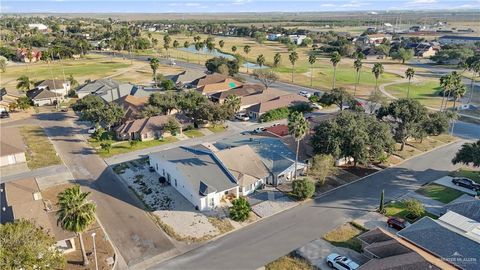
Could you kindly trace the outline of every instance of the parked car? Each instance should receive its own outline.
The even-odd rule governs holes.
[[[323,107],[317,103],[312,103],[310,104],[311,108],[319,110],[323,109]]]
[[[0,115],[0,119],[9,118],[10,116],[9,117],[9,112],[5,111],[1,111]]]
[[[261,133],[265,131],[265,128],[258,128],[254,129],[251,133],[256,134]]]
[[[91,134],[95,133],[97,129],[95,128],[97,127],[92,127],[88,129],[88,133]]]
[[[68,107],[66,106],[61,106],[60,109],[61,112],[68,112]]]
[[[359,265],[347,257],[345,256],[340,256],[339,254],[333,253],[329,255],[328,255],[326,259],[327,265],[331,268],[337,269],[340,270],[353,270],[358,269]]]
[[[387,219],[387,225],[392,228],[394,228],[398,230],[401,230],[407,227],[407,222],[403,219],[396,217],[391,217]]]
[[[470,189],[474,191],[480,191],[480,184],[479,184],[468,178],[460,177],[455,177],[453,178],[452,179],[452,183],[458,186],[464,187],[465,188]]]
[[[239,113],[235,115],[235,118],[242,121],[248,121],[250,119],[248,115],[245,113]]]
[[[300,90],[299,95],[303,96],[307,98],[311,97],[312,94],[306,91],[301,91]]]

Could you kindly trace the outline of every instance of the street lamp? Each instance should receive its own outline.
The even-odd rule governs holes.
[[[98,270],[98,264],[97,257],[96,248],[95,239],[96,233],[94,232],[91,234],[93,241],[94,256],[95,260],[95,269]]]

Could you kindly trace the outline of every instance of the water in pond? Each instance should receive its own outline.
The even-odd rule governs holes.
[[[197,54],[197,53],[205,55],[210,55],[214,57],[224,57],[228,59],[235,59],[234,55],[224,53],[219,51],[216,49],[210,51],[206,48],[202,48],[202,49],[198,51],[196,50],[194,45],[191,45],[187,48],[179,48],[179,50],[186,51],[188,52]],[[255,63],[250,62],[246,62],[241,66],[254,69],[259,68],[267,68],[267,66],[263,66],[261,67]]]

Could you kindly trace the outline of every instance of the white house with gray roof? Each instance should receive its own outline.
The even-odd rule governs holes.
[[[211,151],[199,147],[195,148],[191,147],[180,147],[149,154],[149,160],[150,164],[160,176],[165,177],[166,181],[170,184],[199,210],[202,211],[209,210],[218,207],[223,197],[228,196],[234,198],[238,198],[239,192],[239,187],[236,179]]]

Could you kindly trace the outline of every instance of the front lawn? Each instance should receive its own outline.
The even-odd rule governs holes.
[[[190,129],[190,130],[183,131],[183,134],[190,138],[202,137],[205,136],[203,133],[198,130],[194,129]]]
[[[480,183],[480,171],[476,171],[466,168],[462,168],[457,171],[451,173],[450,175],[454,177],[465,177],[470,179],[478,183]]]
[[[454,200],[462,195],[463,193],[455,189],[447,187],[442,185],[436,184],[429,184],[415,191],[417,192],[417,193],[433,199],[439,201],[443,203],[448,203]]]
[[[23,126],[20,130],[25,142],[26,148],[26,153],[27,166],[31,169],[35,169],[48,166],[56,165],[62,163],[55,149],[42,128],[38,126]]]
[[[279,258],[265,265],[265,270],[312,270],[314,269],[309,263],[302,259],[287,255]]]
[[[349,248],[358,252],[361,252],[361,242],[356,238],[361,234],[366,231],[359,227],[355,226],[350,223],[346,223],[325,234],[323,238],[335,246]]]
[[[212,125],[214,126],[207,127],[207,129],[214,133],[217,133],[225,131],[225,127],[222,125]]]
[[[385,206],[385,212],[386,210],[385,216],[390,217],[397,217],[409,220],[406,217],[409,213],[406,209],[402,201],[398,201],[396,202],[390,203]],[[438,217],[427,212],[425,212],[422,216],[417,219],[419,219],[425,216],[428,216],[434,219],[437,219]]]
[[[417,100],[424,105],[436,107],[440,106],[442,98],[439,94],[441,88],[438,80],[424,80],[426,81],[414,82],[411,83],[409,97]],[[403,83],[395,84],[386,87],[386,91],[399,98],[405,98],[407,95],[408,86],[408,82]]]
[[[97,149],[98,154],[102,157],[105,158],[120,154],[126,153],[147,148],[157,146],[174,142],[178,141],[178,139],[172,136],[173,137],[167,137],[163,139],[159,140],[141,141],[132,146],[128,141],[123,142],[113,145],[109,152],[106,151],[102,149]]]

